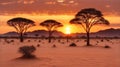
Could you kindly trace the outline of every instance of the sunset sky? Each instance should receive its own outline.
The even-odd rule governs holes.
[[[15,17],[24,17],[32,20],[35,21],[37,26],[30,28],[29,31],[36,30],[44,29],[43,27],[39,26],[39,23],[45,20],[49,19],[53,19],[62,23],[63,25],[64,23],[64,27],[59,28],[58,30],[64,32],[65,34],[66,28],[70,27],[69,28],[70,32],[74,33],[77,32],[84,32],[84,30],[80,27],[74,25],[70,25],[69,22],[74,16],[76,13],[82,9],[87,8],[95,8],[99,10],[103,13],[105,18],[109,21],[111,25],[109,26],[97,26],[93,27],[92,32],[95,32],[101,29],[111,28],[120,28],[120,4],[120,0],[0,0],[0,33],[5,33],[11,31],[15,31],[15,29],[11,27],[10,27],[6,24],[7,20],[8,20]]]

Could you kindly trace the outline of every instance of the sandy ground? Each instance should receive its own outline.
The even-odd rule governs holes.
[[[120,67],[120,39],[109,39],[109,41],[105,40],[101,41],[101,39],[93,39],[91,40],[91,44],[95,46],[93,47],[85,47],[85,42],[83,39],[77,40],[79,39],[73,40],[69,40],[69,42],[66,42],[66,40],[53,40],[53,42],[52,43],[48,43],[47,40],[33,39],[28,39],[23,42],[25,43],[20,43],[19,40],[11,39],[0,39],[0,67]],[[26,45],[34,45],[37,49],[34,54],[40,59],[20,60],[15,60],[22,55],[18,52],[19,47]],[[69,44],[73,42],[75,43],[79,46],[75,47],[69,47]],[[111,46],[112,47],[107,49],[102,47],[106,45],[107,45]],[[54,48],[52,47],[52,45],[56,45],[58,47]],[[37,44],[40,44],[40,47],[37,47]],[[14,40],[14,42],[9,42],[12,40]]]

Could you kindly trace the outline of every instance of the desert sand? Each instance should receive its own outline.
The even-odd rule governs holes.
[[[59,40],[62,42],[58,42],[58,39],[54,40],[52,40],[52,43],[48,43],[48,41],[44,39],[45,40],[39,39],[27,39],[22,43],[18,42],[20,41],[16,39],[0,39],[0,67],[120,67],[120,39],[109,39],[109,41],[105,40],[105,38],[103,42],[101,42],[101,39],[91,39],[91,44],[95,46],[89,47],[84,47],[85,43],[84,39],[79,39],[69,40],[67,43],[65,39]],[[37,50],[34,53],[38,59],[15,59],[17,58],[21,56],[21,55],[18,51],[19,47],[23,46],[26,45],[33,45],[35,46]],[[77,47],[69,47],[69,44],[73,42],[77,44]],[[105,45],[108,45],[112,48],[104,48]],[[53,48],[52,45],[56,45],[56,48]],[[38,48],[37,45],[40,44],[40,45]],[[10,42],[12,40],[15,42]],[[97,43],[98,40],[98,45]]]

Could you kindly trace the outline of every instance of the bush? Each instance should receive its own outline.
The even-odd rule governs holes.
[[[104,48],[110,48],[110,46],[106,45],[105,44]]]
[[[57,46],[55,45],[51,46],[54,48]]]
[[[22,54],[24,55],[20,58],[35,58],[35,57],[32,53],[37,49],[33,46],[23,46],[19,48],[19,52]]]
[[[74,43],[72,43],[68,46],[72,47],[76,47],[77,45]]]
[[[14,42],[14,40],[11,40],[11,42]]]
[[[40,44],[37,44],[37,47],[40,47]]]
[[[102,42],[104,42],[103,38],[101,41]]]
[[[41,42],[41,40],[37,41],[40,42]]]
[[[30,42],[30,40],[27,41]]]

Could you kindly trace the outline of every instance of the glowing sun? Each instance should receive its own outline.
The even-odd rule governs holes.
[[[66,26],[65,30],[65,34],[71,34],[71,27],[70,26]]]

